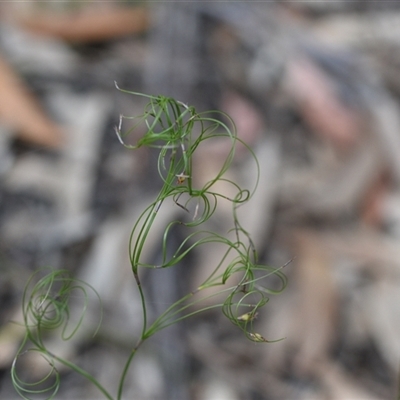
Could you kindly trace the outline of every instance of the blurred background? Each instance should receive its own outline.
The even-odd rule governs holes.
[[[120,115],[133,116],[142,113],[144,101],[116,90],[115,82],[124,90],[172,96],[203,111],[215,108],[229,113],[237,125],[238,135],[253,148],[260,161],[261,174],[258,192],[241,214],[245,228],[252,234],[262,261],[276,267],[284,265],[290,283],[282,294],[273,296],[256,321],[257,330],[268,339],[286,339],[274,344],[256,344],[249,341],[217,310],[171,327],[150,339],[138,354],[129,372],[124,399],[162,400],[390,399],[396,397],[400,362],[400,3],[368,0],[323,2],[281,1],[256,2],[48,1],[2,2],[0,10],[0,399],[17,399],[10,380],[10,367],[24,333],[13,321],[19,321],[24,286],[33,272],[43,266],[66,269],[95,287],[103,300],[104,320],[97,337],[91,337],[99,310],[95,300],[87,327],[71,342],[53,341],[58,353],[88,369],[113,392],[125,359],[141,330],[141,312],[128,257],[128,239],[133,223],[160,188],[155,161],[157,156],[150,151],[129,151],[120,144],[114,130]],[[220,249],[197,253],[176,271],[145,275],[151,319],[187,292],[212,265]],[[62,382],[57,399],[101,399],[99,392],[88,382],[67,370],[61,370]],[[225,150],[216,146],[199,155],[194,168],[206,178],[215,171]],[[245,152],[240,152],[229,174],[245,185],[254,182],[254,164]],[[44,365],[26,356],[21,367],[28,376],[40,376]],[[222,234],[231,228],[228,208],[217,211],[215,226]],[[148,259],[158,262],[160,229],[148,251]],[[160,218],[164,223],[182,210],[168,205]],[[175,231],[177,243],[183,233]]]

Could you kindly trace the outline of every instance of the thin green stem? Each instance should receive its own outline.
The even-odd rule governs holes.
[[[131,364],[133,359],[136,354],[139,347],[143,344],[144,340],[142,334],[142,338],[140,338],[136,345],[132,350],[126,362],[119,382],[118,389],[117,400],[121,400],[123,392],[123,389],[128,370],[129,370]]]
[[[98,388],[99,391],[104,395],[106,399],[111,400],[113,400],[113,396],[99,383],[97,379],[90,374],[85,370],[74,364],[66,360],[55,355],[51,354],[54,359],[78,373],[89,381]]]

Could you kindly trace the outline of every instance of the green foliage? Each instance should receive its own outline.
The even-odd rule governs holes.
[[[134,117],[121,117],[116,133],[122,144],[129,149],[144,147],[159,148],[159,153],[157,166],[162,186],[154,201],[145,209],[134,225],[129,240],[129,254],[132,271],[140,296],[143,321],[141,334],[128,357],[118,384],[117,399],[121,399],[126,376],[136,352],[143,342],[159,331],[186,318],[213,308],[220,308],[226,317],[244,332],[247,338],[255,342],[269,342],[254,330],[253,324],[259,309],[267,303],[270,295],[282,291],[286,284],[286,278],[281,270],[259,264],[255,247],[248,232],[242,227],[237,215],[237,209],[249,200],[256,189],[243,189],[235,182],[224,176],[234,159],[235,149],[238,143],[245,146],[253,159],[257,176],[259,172],[258,162],[252,150],[236,136],[234,124],[230,117],[220,112],[197,113],[195,109],[171,98],[160,96],[150,96],[121,90],[126,93],[141,96],[148,100],[142,115]],[[109,392],[93,377],[76,365],[57,356],[47,348],[43,339],[49,330],[57,329],[64,340],[69,340],[83,324],[88,298],[88,290],[94,290],[90,286],[71,277],[67,271],[55,271],[51,270],[30,289],[28,284],[23,299],[23,312],[26,336],[12,367],[12,374],[14,386],[24,399],[36,393],[44,393],[49,400],[54,397],[59,387],[60,379],[55,366],[56,362],[63,364],[84,376],[96,385],[106,398],[113,399]],[[217,243],[225,249],[221,260],[215,260],[214,270],[199,286],[171,305],[153,321],[149,321],[145,291],[140,278],[140,269],[160,269],[170,268],[181,262],[192,251],[211,243]],[[143,260],[144,249],[151,230],[163,203],[169,198],[184,211],[184,218],[168,223],[162,236],[161,250],[162,258],[160,265],[152,265]],[[192,158],[200,146],[211,140],[224,140],[229,149],[220,169],[212,179],[198,187]],[[16,366],[19,357],[27,352],[39,352],[48,362],[51,368],[48,376],[34,384],[24,383],[19,377]],[[232,208],[232,228],[226,235],[202,229],[203,224],[211,218],[217,209],[219,201],[230,201]],[[70,293],[77,291],[83,294],[82,313],[70,327]],[[172,229],[178,223],[187,235],[172,253],[168,245]],[[267,278],[273,275],[280,281],[280,287],[274,290],[265,285]],[[223,182],[235,194],[229,196],[216,190],[217,182]],[[126,144],[127,136],[142,131],[146,132],[133,144]],[[225,300],[211,305],[201,303],[218,294],[218,300],[224,295]],[[127,118],[131,121],[132,126],[126,133],[122,133],[122,124]],[[45,390],[41,389],[46,378],[52,383]],[[210,292],[211,288],[220,288]]]

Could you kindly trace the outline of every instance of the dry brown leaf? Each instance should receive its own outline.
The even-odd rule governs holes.
[[[294,341],[298,350],[294,361],[299,373],[307,373],[314,369],[315,363],[329,358],[329,353],[334,341],[337,322],[338,292],[330,269],[331,265],[329,254],[319,241],[317,232],[302,230],[295,235],[296,253],[296,282],[299,298],[295,320],[295,328],[290,335],[295,335]]]
[[[381,227],[383,220],[383,212],[385,199],[388,197],[390,189],[390,178],[387,173],[383,172],[375,179],[377,180],[372,181],[370,186],[363,197],[361,204],[361,220],[368,225],[372,227]]]
[[[76,43],[85,43],[102,41],[133,34],[141,33],[147,30],[149,23],[149,14],[146,8],[138,7],[129,8],[125,7],[114,7],[112,8],[105,8],[82,10],[78,12],[67,13],[51,12],[47,12],[23,17],[18,22],[22,27],[33,33],[57,37],[66,41]]]
[[[288,66],[287,88],[290,95],[292,95],[306,121],[316,134],[318,134],[330,141],[338,147],[344,148],[350,147],[360,140],[363,126],[361,116],[341,103],[335,91],[334,85],[326,74],[311,61],[305,58],[299,59],[299,58],[292,61]]]
[[[377,400],[381,398],[369,392],[354,381],[348,375],[339,365],[330,362],[328,363],[318,365],[315,371],[323,384],[328,397],[326,398],[333,400],[353,399],[372,400]]]
[[[48,118],[40,106],[38,102],[25,86],[5,60],[0,57],[0,122],[9,127],[22,139],[40,146],[51,147],[59,147],[62,142],[62,135],[60,127]]]
[[[319,237],[321,244],[327,248],[332,255],[340,255],[358,261],[361,265],[374,266],[379,265],[379,270],[395,277],[399,276],[400,268],[400,252],[397,239],[394,239],[375,230],[363,227],[357,230],[345,230],[337,231],[331,230],[320,235]]]

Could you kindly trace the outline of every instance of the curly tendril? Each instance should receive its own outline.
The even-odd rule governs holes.
[[[96,384],[91,376],[77,366],[59,357],[49,350],[46,343],[46,339],[51,331],[57,331],[64,341],[70,340],[77,332],[83,323],[87,310],[89,298],[89,292],[93,292],[101,303],[100,297],[92,286],[71,276],[68,270],[58,270],[46,269],[46,275],[35,282],[36,277],[44,270],[40,270],[33,274],[25,288],[22,301],[23,322],[26,330],[24,339],[12,364],[11,375],[13,384],[17,392],[25,399],[37,398],[32,396],[40,394],[47,399],[52,399],[58,391],[60,384],[60,374],[55,364],[62,364],[80,373]],[[32,382],[22,378],[17,367],[22,356],[35,355],[44,359],[49,366],[48,372],[42,377],[38,378]],[[100,327],[102,315],[100,313],[100,318],[94,336]]]
[[[30,348],[18,354],[13,361],[11,369],[11,377],[15,389],[22,398],[27,400],[35,397],[30,397],[39,395],[43,396],[47,399],[53,399],[59,390],[61,378],[59,373],[54,364],[54,357],[52,357],[43,350],[35,348]],[[28,382],[26,378],[22,379],[17,371],[17,364],[20,358],[32,353],[35,353],[42,357],[49,367],[47,372],[41,377],[36,378],[33,382]]]

